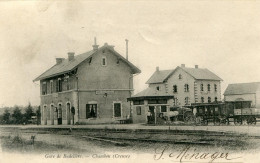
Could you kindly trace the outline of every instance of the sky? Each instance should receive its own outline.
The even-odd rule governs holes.
[[[134,78],[135,94],[147,87],[146,82],[159,65],[160,70],[173,69],[182,64],[191,67],[198,64],[200,68],[207,68],[223,79],[221,91],[222,95],[228,84],[232,83],[255,82],[260,81],[260,71],[259,67],[260,61],[260,2],[254,1],[153,1],[101,1],[97,2],[91,1],[76,1],[0,1],[0,8],[0,102],[0,106],[27,105],[30,101],[31,105],[40,105],[40,93],[39,82],[32,82],[36,77],[55,64],[55,57],[67,57],[67,53],[71,51],[77,55],[91,50],[96,36],[97,42],[101,47],[105,42],[115,46],[116,51],[125,57],[125,39],[129,39],[129,60],[143,71]]]

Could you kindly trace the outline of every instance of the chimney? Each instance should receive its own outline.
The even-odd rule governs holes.
[[[195,68],[198,69],[198,65],[195,65]]]
[[[159,71],[159,67],[157,65],[156,70],[158,73]]]
[[[128,61],[128,41],[129,40],[125,39],[126,43],[126,58]]]
[[[56,64],[58,64],[62,63],[62,61],[66,58],[56,58]]]
[[[94,41],[93,50],[98,50],[99,45],[97,45],[96,38],[95,36]]]
[[[185,64],[181,64],[181,67],[185,67]]]
[[[68,52],[68,60],[70,61],[74,59],[74,54],[76,53],[72,52]]]

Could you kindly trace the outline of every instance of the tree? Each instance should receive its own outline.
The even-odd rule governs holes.
[[[10,122],[10,117],[11,113],[10,115],[9,110],[5,109],[3,116],[3,123],[5,124],[9,124]]]
[[[41,117],[41,110],[40,105],[36,111],[37,121],[37,125],[41,124],[40,123]]]
[[[30,103],[29,103],[28,107],[25,109],[24,120],[24,122],[28,124],[30,122],[31,118],[33,115],[33,109]]]
[[[17,108],[19,107],[17,106],[16,105],[12,115],[13,119],[13,123],[16,124],[21,124],[23,119],[23,116],[21,112],[21,109]]]

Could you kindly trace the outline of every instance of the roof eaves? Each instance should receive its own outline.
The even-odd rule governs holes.
[[[141,70],[133,64],[128,60],[126,59],[116,51],[112,48],[111,48],[108,46],[105,47],[107,48],[118,56],[121,58],[119,59],[121,59],[126,63],[134,70],[134,74],[138,74],[141,73]]]

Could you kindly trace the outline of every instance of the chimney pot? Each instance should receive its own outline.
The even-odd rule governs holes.
[[[70,61],[74,59],[74,54],[76,53],[72,52],[68,52],[68,60]]]
[[[181,64],[181,67],[185,67],[185,64]]]
[[[97,45],[96,36],[94,39],[94,45],[92,45],[93,49],[94,50],[98,50],[99,45]]]
[[[195,65],[195,68],[198,69],[198,65]]]
[[[158,73],[159,71],[159,67],[157,65],[156,70]]]
[[[56,64],[58,64],[62,63],[62,61],[66,58],[56,58]]]
[[[125,39],[126,43],[126,58],[128,61],[128,41],[129,40]]]

